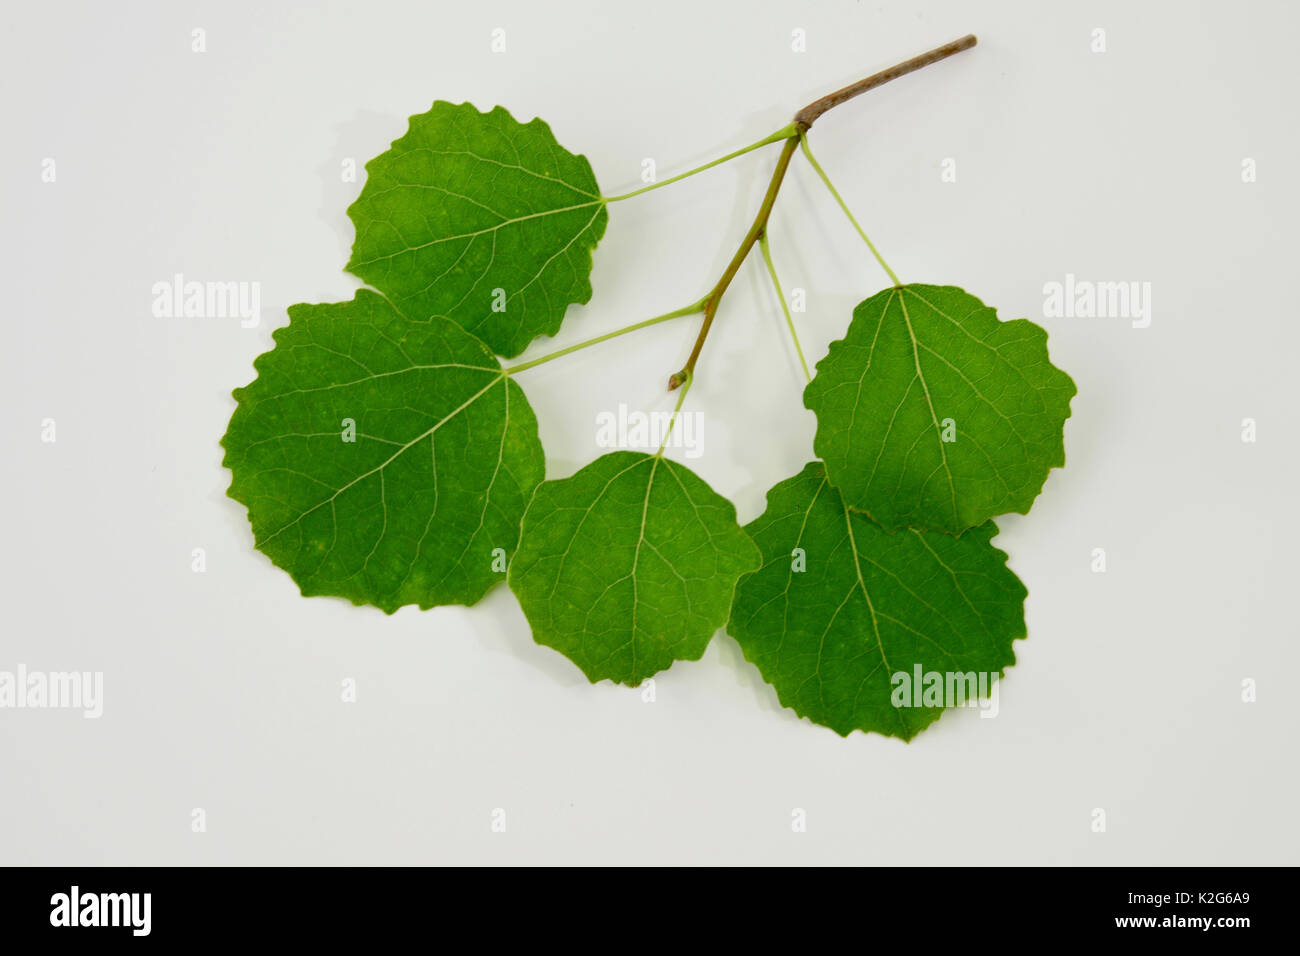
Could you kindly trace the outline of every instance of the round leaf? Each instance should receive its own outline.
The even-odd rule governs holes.
[[[374,292],[363,290],[350,303],[291,306],[289,325],[275,332],[276,347],[256,360],[257,379],[234,393],[238,404],[222,443],[233,478],[228,494],[246,506],[258,547],[295,579],[304,595],[335,595],[393,612],[402,605],[472,604],[503,577],[528,499],[545,472],[536,419],[523,394],[484,345],[448,320],[411,323]]]
[[[850,508],[866,512],[891,532],[906,527],[959,533],[1004,512],[1027,513],[1052,467],[1064,466],[1063,428],[1076,387],[1070,377],[1049,362],[1045,330],[1027,320],[999,321],[994,310],[959,288],[909,284],[879,293],[858,305],[845,338],[831,344],[803,398],[818,420],[814,447]]]
[[[501,106],[483,114],[471,105],[438,101],[428,112],[411,117],[408,131],[388,151],[367,163],[367,180],[359,198],[347,211],[358,231],[347,269],[384,293],[399,311],[414,319],[449,318],[477,336],[499,355],[516,356],[537,336],[556,334],[568,305],[591,300],[592,252],[607,226],[607,212],[588,160],[563,149],[542,119],[520,124]]]
[[[769,490],[766,512],[745,528],[762,551],[762,569],[740,580],[728,630],[788,708],[843,735],[859,729],[909,739],[939,717],[953,698],[931,699],[913,692],[917,683],[933,688],[932,674],[940,675],[945,695],[960,688],[965,704],[1015,660],[1011,642],[1026,635],[1023,606],[1027,591],[1006,565],[1006,555],[988,542],[998,531],[990,521],[960,536],[912,531],[888,534],[861,512],[851,511],[828,481],[820,461]]]
[[[727,621],[737,577],[758,567],[758,551],[738,525],[734,507],[685,466],[638,452],[614,452],[600,457],[569,478],[540,484],[525,516],[520,545],[510,569],[510,586],[517,596],[538,643],[555,648],[575,662],[592,682],[607,679],[634,686],[679,659],[698,660],[713,635]]]

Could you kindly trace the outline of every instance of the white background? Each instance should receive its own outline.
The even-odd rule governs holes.
[[[104,671],[106,712],[98,722],[68,711],[0,710],[0,862],[41,864],[542,862],[889,863],[1300,863],[1296,791],[1296,366],[1300,316],[1288,286],[1296,264],[1295,6],[1282,3],[593,3],[40,3],[7,8],[3,24],[4,142],[0,155],[7,338],[3,350],[3,616],[0,668]],[[997,719],[953,711],[909,745],[872,735],[843,738],[791,715],[723,633],[702,660],[660,674],[654,704],[625,688],[591,686],[565,658],[533,643],[517,603],[503,586],[476,607],[384,614],[331,599],[307,599],[254,548],[243,508],[227,497],[218,438],[287,304],[344,300],[357,283],[341,271],[354,233],[344,211],[362,184],[341,182],[341,163],[374,157],[435,99],[506,105],[520,120],[542,115],[565,146],[588,156],[606,194],[635,188],[646,156],[667,176],[768,134],[818,95],[970,31],[979,47],[828,113],[813,131],[819,157],[903,280],[960,284],[1011,318],[1024,315],[1048,327],[1052,357],[1080,387],[1066,431],[1068,469],[1054,472],[1029,516],[1004,518],[999,543],[1028,587],[1028,632],[1003,683]],[[698,472],[752,521],[768,488],[811,458],[814,423],[780,313],[756,255],[731,287],[687,404],[707,417]],[[560,338],[535,344],[527,358],[697,299],[720,272],[751,219],[775,158],[775,148],[613,208],[595,259],[593,304],[571,309]],[[683,362],[699,320],[682,318],[521,376],[540,421],[549,478],[566,477],[594,456],[598,411],[669,408],[664,379]],[[845,330],[852,306],[888,281],[798,156],[770,228],[784,284],[808,290],[808,313],[797,317],[811,361]],[[151,286],[179,271],[189,279],[261,282],[263,322],[154,318]],[[1043,284],[1065,278],[1153,283],[1153,321],[1043,318]],[[344,678],[357,680],[358,703],[339,702]],[[40,442],[42,419],[57,420],[57,443]],[[207,53],[191,53],[192,29],[206,29]],[[191,832],[191,809],[207,811],[207,833]],[[192,549],[206,549],[207,573],[191,572]],[[57,182],[40,181],[42,159],[56,159]],[[1245,417],[1258,421],[1258,442],[1240,440]],[[1257,160],[1258,182],[1241,182],[1245,157]],[[1258,681],[1258,702],[1241,702],[1245,678]],[[791,832],[793,809],[807,811],[807,833]],[[506,810],[507,832],[490,832],[493,809]],[[792,30],[806,30],[807,53],[791,52]],[[507,53],[489,51],[496,27],[506,30]],[[1107,52],[1090,52],[1096,27],[1106,29]],[[1107,572],[1092,572],[1093,548],[1105,548]],[[939,179],[950,156],[959,179]]]

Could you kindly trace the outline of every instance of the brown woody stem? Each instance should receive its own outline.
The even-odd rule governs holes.
[[[763,233],[784,177],[799,140],[796,135],[786,140],[758,213],[752,225],[726,269],[707,297],[704,320],[691,353],[684,367],[670,378],[668,390],[676,389],[691,377],[722,298],[746,257]]]
[[[792,134],[784,140],[784,146],[755,220],[723,274],[705,299],[704,319],[693,348],[685,365],[670,377],[668,388],[673,390],[690,380],[723,296],[752,248],[763,235],[774,204],[794,152],[802,136],[823,113],[871,89],[940,61],[974,46],[978,39],[973,35],[968,35],[858,81],[808,104],[795,115]]]
[[[819,99],[806,106],[796,114],[794,121],[806,129],[812,126],[816,119],[829,110],[861,94],[900,77],[933,64],[976,45],[978,39],[973,35],[968,35],[858,81]]]

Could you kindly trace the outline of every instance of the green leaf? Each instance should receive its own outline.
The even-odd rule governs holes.
[[[726,623],[737,577],[758,567],[758,551],[737,523],[734,507],[685,466],[635,451],[605,454],[569,478],[540,484],[525,516],[520,544],[510,570],[510,583],[531,626],[535,640],[570,657],[592,682],[607,679],[633,686],[679,659],[698,660],[715,632]]]
[[[1070,377],[1049,362],[1045,330],[1027,320],[999,321],[994,310],[959,288],[920,285],[886,289],[857,306],[845,338],[833,343],[804,394],[805,405],[816,413],[818,423],[814,446],[831,480],[851,508],[864,511],[891,532],[906,527],[959,533],[1006,512],[1027,513],[1052,467],[1064,466],[1063,428],[1076,387]]]
[[[367,165],[368,177],[359,199],[347,210],[358,231],[347,269],[384,293],[399,311],[413,319],[449,318],[477,336],[499,355],[516,356],[538,335],[555,335],[569,304],[590,301],[592,252],[606,228],[607,212],[588,160],[562,149],[542,119],[520,124],[501,106],[482,114],[472,105],[436,101],[428,112],[411,117],[408,132]]]
[[[798,475],[774,486],[767,495],[767,511],[745,528],[762,551],[763,567],[740,580],[728,630],[788,708],[845,736],[856,729],[909,739],[942,715],[943,706],[894,706],[895,674],[906,674],[909,693],[914,672],[944,674],[976,674],[999,674],[1015,660],[1011,642],[1026,635],[1023,606],[1027,590],[1005,564],[1006,555],[988,543],[998,530],[990,521],[958,537],[912,530],[890,535],[863,514],[847,508],[819,462],[812,462]]]
[[[291,306],[289,325],[274,332],[276,347],[256,360],[257,379],[234,394],[238,404],[222,443],[233,478],[228,494],[247,507],[258,548],[293,577],[304,595],[337,595],[391,612],[404,605],[473,604],[502,576],[530,495],[545,473],[535,417],[525,397],[482,343],[447,320],[409,322],[376,293],[362,289],[350,303]]]

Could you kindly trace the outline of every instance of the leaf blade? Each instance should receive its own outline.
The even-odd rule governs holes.
[[[786,707],[845,736],[857,729],[909,740],[944,713],[944,706],[894,706],[895,674],[910,676],[918,664],[924,673],[999,674],[1015,660],[1012,643],[1026,635],[1023,612],[1026,588],[1005,565],[1006,555],[989,543],[997,528],[989,522],[959,537],[911,530],[891,535],[863,514],[847,508],[819,462],[810,462],[801,473],[771,488],[766,511],[745,528],[763,553],[763,567],[739,582],[728,630]],[[803,549],[804,570],[798,570],[795,548]]]
[[[977,298],[956,287],[909,285],[888,289],[860,303],[844,339],[833,343],[804,394],[804,403],[819,419],[813,448],[825,463],[829,478],[852,508],[866,512],[892,532],[907,527],[959,533],[1003,512],[1027,513],[1052,468],[1064,466],[1063,428],[1076,388],[1071,378],[1048,361],[1045,330],[1025,319],[1003,322]]]
[[[457,322],[502,356],[517,356],[536,336],[556,334],[568,305],[590,301],[592,255],[609,218],[588,160],[563,150],[543,120],[519,123],[501,106],[483,114],[471,105],[436,101],[428,112],[411,117],[408,130],[389,150],[367,163],[367,182],[348,212],[357,230],[347,269],[385,294],[399,310],[417,320],[440,316]]]
[[[593,683],[605,679],[634,686],[677,660],[698,660],[714,633],[725,624],[738,576],[757,566],[758,552],[736,521],[734,506],[683,465],[643,453],[624,451],[605,454],[569,478],[540,484],[525,516],[519,549],[511,565],[509,580],[539,643],[567,655]]]
[[[474,604],[503,575],[492,569],[494,548],[512,552],[527,499],[545,474],[536,420],[523,394],[484,345],[450,321],[411,323],[378,294],[363,288],[349,303],[291,306],[289,325],[275,331],[276,346],[256,360],[257,379],[234,393],[238,403],[222,442],[232,479],[228,495],[246,506],[258,548],[292,576],[305,596],[332,595],[392,612],[404,605]],[[354,440],[344,440],[351,420]]]

